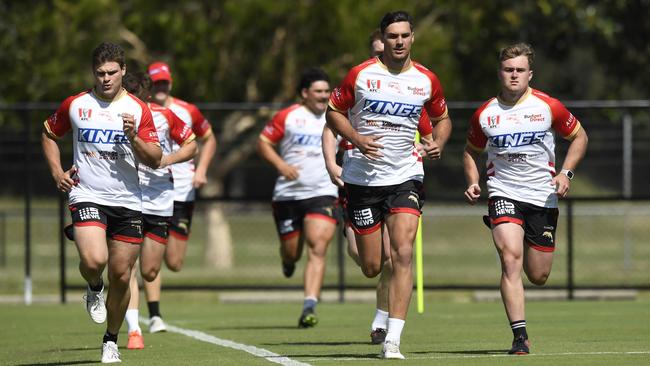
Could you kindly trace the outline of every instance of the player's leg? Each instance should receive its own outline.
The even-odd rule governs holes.
[[[86,308],[92,320],[97,323],[103,323],[106,319],[106,310],[104,298],[104,284],[102,278],[103,271],[108,261],[108,250],[106,237],[107,215],[102,211],[102,207],[88,202],[70,204],[70,208],[74,229],[74,241],[79,254],[79,271],[88,284],[86,291]]]
[[[334,199],[326,197],[313,198],[303,203],[308,208],[303,223],[304,236],[307,244],[307,261],[304,272],[304,292],[305,298],[302,312],[299,322],[299,326],[304,327],[314,326],[318,321],[315,314],[316,305],[319,298],[325,272],[326,262],[326,254],[328,246],[336,230],[336,220],[333,214]]]
[[[129,303],[125,314],[125,318],[128,330],[127,331],[128,336],[127,347],[129,349],[144,349],[144,343],[141,329],[139,325],[139,296],[140,292],[137,277],[137,272],[138,260],[136,262],[131,270],[130,284],[129,282],[130,296]]]
[[[169,228],[170,218],[152,215],[145,215],[145,236],[142,249],[141,248],[140,268],[143,279],[143,285],[149,313],[149,332],[153,333],[166,331],[166,326],[162,318],[160,311],[161,277],[160,272],[163,260],[169,240]]]
[[[190,233],[194,207],[194,202],[182,202],[174,201],[174,211],[169,228],[169,235],[167,243],[167,247],[165,253],[165,261],[168,268],[176,273],[181,270],[183,265]]]
[[[532,283],[540,286],[545,284],[550,274],[553,260],[553,255],[555,248],[555,235],[558,217],[558,208],[546,208],[530,205],[526,205],[525,239],[526,243],[524,257],[524,270],[528,278]]]
[[[383,237],[382,241],[383,245],[384,260],[379,280],[376,289],[376,309],[375,316],[371,325],[371,344],[379,344],[383,343],[386,337],[388,327],[389,309],[389,289],[390,279],[392,275],[392,263],[390,255],[390,238],[386,227],[384,224],[383,231]]]
[[[277,233],[280,241],[280,246],[279,250],[281,259],[282,269],[284,276],[288,278],[292,276],[295,270],[295,263],[301,258],[304,241],[302,230],[304,214],[304,210],[298,206],[297,201],[277,201],[272,203],[273,215]]]

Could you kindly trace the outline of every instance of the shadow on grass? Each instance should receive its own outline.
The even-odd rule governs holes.
[[[414,354],[446,354],[467,355],[494,355],[492,354],[498,355],[507,354],[508,350],[506,349],[501,349],[497,350],[470,350],[448,351],[422,351],[408,352]]]
[[[276,325],[265,325],[263,326],[228,326],[220,327],[222,326],[212,327],[208,330],[285,330],[290,329],[295,330],[299,330],[298,326]]]
[[[294,346],[335,346],[356,345],[370,345],[370,343],[366,341],[362,342],[363,341],[338,341],[328,342],[324,341],[322,342],[289,342],[267,343],[263,343],[260,345],[275,346],[281,345]]]
[[[68,365],[76,365],[91,364],[95,364],[99,363],[99,360],[81,360],[79,361],[67,361],[69,362],[61,361],[54,362],[36,363],[17,364],[14,366],[47,366]]]

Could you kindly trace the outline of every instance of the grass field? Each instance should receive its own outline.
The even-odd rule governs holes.
[[[412,306],[403,335],[401,348],[407,359],[399,364],[418,365],[618,365],[650,365],[650,299],[647,294],[635,301],[528,302],[528,328],[532,343],[531,354],[527,356],[505,356],[512,336],[500,303],[478,303],[470,301],[467,294],[429,292],[426,297],[425,314],[417,314]],[[319,305],[320,323],[314,329],[297,329],[296,324],[301,304],[297,302],[277,303],[221,303],[216,293],[165,293],[162,311],[168,323],[174,326],[172,332],[145,335],[145,350],[126,350],[126,326],[122,327],[119,342],[123,363],[130,365],[267,365],[277,363],[288,365],[367,365],[397,363],[378,359],[380,347],[369,344],[369,325],[373,312],[373,303],[324,303]],[[86,313],[79,294],[70,294],[71,303],[66,305],[0,305],[0,365],[80,365],[97,363],[100,357],[100,342],[105,326],[92,323]]]

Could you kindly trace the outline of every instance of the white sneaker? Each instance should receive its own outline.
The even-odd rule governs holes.
[[[386,340],[383,345],[382,350],[383,358],[388,359],[405,359],[405,358],[401,353],[399,347],[399,343],[394,341]]]
[[[100,324],[106,321],[107,313],[106,307],[105,305],[103,292],[104,288],[97,292],[91,290],[88,285],[87,290],[85,297],[87,310],[92,320],[96,323]]]
[[[118,347],[116,343],[111,341],[109,341],[102,344],[102,354],[101,363],[121,363],[120,354],[118,350]]]
[[[164,332],[168,331],[165,324],[161,317],[157,316],[155,316],[150,319],[149,328],[150,333]]]

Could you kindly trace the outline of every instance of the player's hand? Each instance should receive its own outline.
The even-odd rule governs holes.
[[[133,115],[128,113],[122,113],[121,116],[122,116],[123,124],[123,130],[126,137],[127,137],[131,142],[136,135],[135,124],[135,119]]]
[[[283,165],[277,170],[279,170],[279,174],[286,178],[286,179],[291,181],[296,180],[299,176],[299,172],[298,167],[290,165],[283,163]]]
[[[564,174],[559,173],[552,180],[551,184],[555,187],[556,187],[556,192],[559,196],[563,198],[567,196],[570,188],[570,181],[568,177]]]
[[[169,160],[168,155],[163,154],[163,155],[161,158],[160,163],[158,167],[160,169],[167,167],[167,166],[171,164],[169,164]]]
[[[78,180],[74,177],[77,172],[77,168],[73,165],[69,170],[64,172],[55,178],[57,189],[62,192],[69,192],[72,188],[78,184]]]
[[[371,160],[375,160],[379,158],[384,157],[380,150],[384,146],[377,141],[382,137],[378,136],[371,135],[369,136],[359,135],[354,143],[354,144],[361,152],[364,156]]]
[[[343,187],[344,183],[341,178],[342,172],[342,168],[338,165],[331,166],[333,167],[326,166],[330,179],[332,183],[339,187]]]
[[[480,197],[481,191],[481,187],[477,184],[471,184],[466,190],[464,193],[466,199],[469,204],[474,205]]]
[[[425,154],[421,156],[425,156],[429,158],[429,159],[436,160],[441,158],[442,150],[438,143],[432,140],[431,140],[426,139],[422,140],[422,148]]]
[[[192,183],[194,188],[197,189],[201,187],[207,183],[207,177],[205,172],[197,170],[194,175]]]

